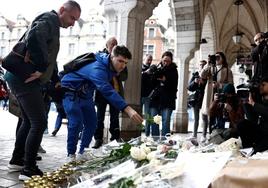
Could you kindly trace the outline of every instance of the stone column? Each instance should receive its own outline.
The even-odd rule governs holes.
[[[128,64],[128,78],[125,84],[125,98],[129,105],[139,112],[141,114],[140,98],[141,78],[141,70],[143,51],[144,29],[145,20],[151,16],[153,10],[158,4],[162,0],[136,0],[120,1],[104,0],[104,10],[109,22],[108,35],[113,35],[117,37],[119,44],[123,44],[128,47],[132,54],[132,60]],[[121,137],[125,140],[135,137],[140,136],[140,131],[136,125],[123,113],[121,124]]]
[[[179,132],[186,133],[188,130],[188,124],[187,101],[187,90],[189,74],[189,61],[194,57],[194,53],[197,48],[199,48],[200,34],[200,20],[199,7],[198,0],[174,0],[171,4],[173,9],[172,14],[174,22],[175,20],[176,42],[176,48],[175,54],[178,65],[179,78],[178,87],[176,106],[176,110],[174,111],[174,115],[173,132]]]

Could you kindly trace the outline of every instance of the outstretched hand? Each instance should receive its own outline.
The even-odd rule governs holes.
[[[129,106],[127,106],[124,111],[127,113],[131,120],[135,121],[137,124],[141,124],[143,122],[143,118],[132,108]]]

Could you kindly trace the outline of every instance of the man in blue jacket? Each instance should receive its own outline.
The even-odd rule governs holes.
[[[131,119],[137,123],[142,123],[143,120],[141,116],[125,102],[123,98],[115,91],[110,83],[112,77],[124,70],[129,59],[131,59],[131,54],[125,46],[114,46],[111,56],[105,53],[96,53],[95,55],[96,61],[86,65],[77,71],[66,74],[62,79],[61,82],[62,87],[65,88],[65,94],[63,102],[63,105],[68,118],[68,131],[67,148],[68,156],[72,160],[85,158],[84,153],[84,149],[88,147],[95,132],[97,120],[93,99],[94,90],[97,89],[109,102],[112,105],[118,109],[126,112]],[[77,158],[75,154],[77,147],[79,132],[82,131],[81,142]]]

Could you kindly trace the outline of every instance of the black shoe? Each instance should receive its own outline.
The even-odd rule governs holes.
[[[39,155],[36,156],[36,161],[41,161],[42,159],[43,158]]]
[[[37,167],[39,166],[34,166],[36,167],[26,168],[22,169],[22,170],[19,176],[19,180],[22,180],[23,181],[31,179],[32,176],[37,175],[38,175],[42,177],[43,176],[43,172]]]
[[[38,151],[38,153],[46,153],[46,150],[43,149],[41,145],[40,144]]]
[[[95,144],[92,148],[96,149],[102,146],[103,141],[101,140],[97,140],[96,139]]]
[[[56,129],[52,132],[52,136],[56,136],[56,135],[59,130],[60,129]]]
[[[24,165],[24,164],[23,160],[17,161],[16,161],[12,159],[11,159],[8,165],[8,168],[9,172],[13,172],[20,171],[23,169]]]

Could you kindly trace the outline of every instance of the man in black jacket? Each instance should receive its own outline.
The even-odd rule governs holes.
[[[256,102],[252,99],[251,94],[249,97],[249,101],[244,106],[244,108],[247,119],[242,121],[238,124],[238,129],[240,137],[241,137],[242,143],[243,148],[253,147],[254,148],[254,152],[260,152],[264,151],[268,149],[268,77],[264,77],[261,82],[260,89],[260,93],[262,97],[262,101],[260,103]]]
[[[36,164],[36,158],[38,149],[42,140],[43,133],[47,125],[47,116],[41,87],[50,80],[56,65],[56,60],[59,48],[60,27],[67,28],[74,25],[75,22],[80,18],[81,10],[80,6],[77,2],[69,0],[61,6],[58,12],[54,11],[44,13],[35,18],[31,25],[28,29],[22,41],[26,43],[27,51],[27,55],[25,58],[26,63],[31,59],[35,65],[36,70],[25,82],[18,77],[18,76],[8,72],[6,73],[5,77],[12,92],[18,101],[22,114],[23,121],[16,136],[15,148],[8,166],[10,170],[17,171],[21,170],[19,177],[20,180],[26,180],[31,178],[31,176],[36,175],[42,176],[43,173]]]

